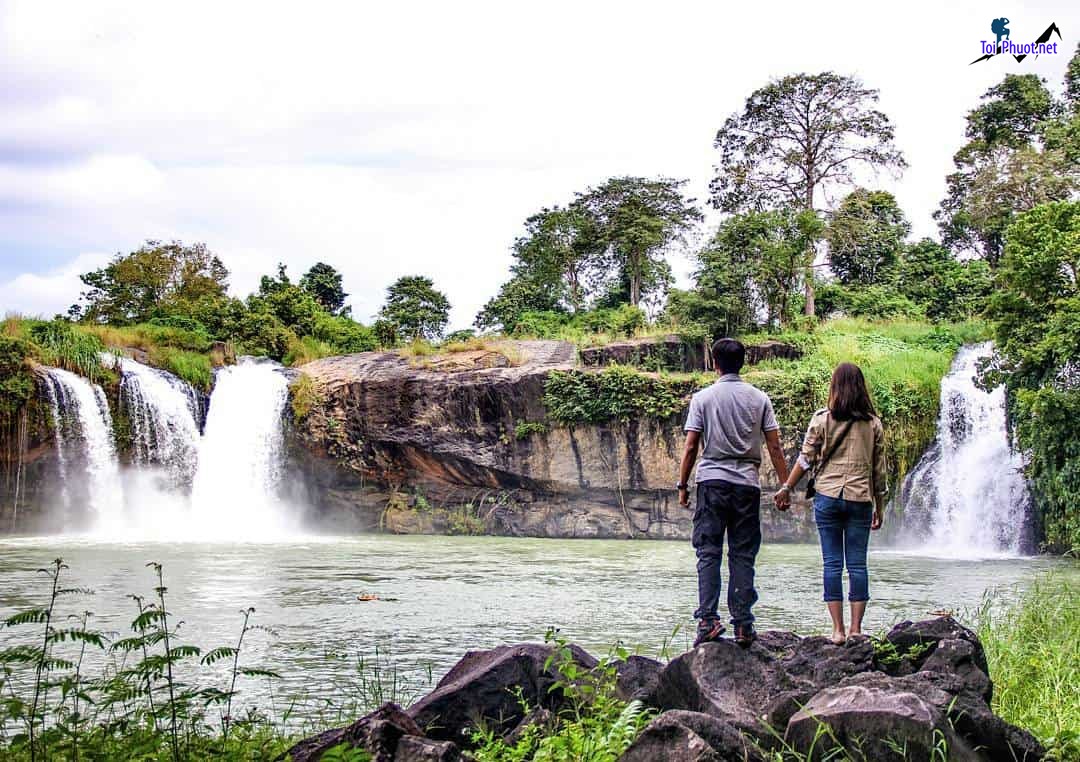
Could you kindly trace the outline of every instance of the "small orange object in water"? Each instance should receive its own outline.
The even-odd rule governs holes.
[[[376,601],[380,600],[379,596],[375,594],[363,593],[358,596],[358,601]]]

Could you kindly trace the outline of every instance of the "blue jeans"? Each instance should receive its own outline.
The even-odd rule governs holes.
[[[867,562],[867,551],[873,511],[872,502],[859,502],[817,494],[814,499],[814,515],[820,537],[823,561],[824,598],[826,602],[843,600],[842,572],[846,562],[849,578],[849,601],[864,601],[869,600]]]

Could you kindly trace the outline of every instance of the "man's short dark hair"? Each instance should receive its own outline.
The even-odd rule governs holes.
[[[738,373],[743,367],[745,360],[745,347],[740,341],[730,338],[723,338],[716,341],[712,347],[712,354],[715,366],[723,373]]]

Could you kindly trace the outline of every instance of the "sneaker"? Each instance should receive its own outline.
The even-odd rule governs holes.
[[[703,643],[715,641],[719,639],[726,629],[721,620],[715,618],[711,619],[703,619],[698,623],[697,632],[697,636],[693,645],[695,648]]]
[[[757,634],[752,624],[744,624],[742,625],[736,625],[734,639],[737,644],[745,648],[750,646],[757,638]]]

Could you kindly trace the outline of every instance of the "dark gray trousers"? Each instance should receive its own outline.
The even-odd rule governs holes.
[[[760,512],[760,489],[721,480],[707,480],[697,484],[697,500],[693,522],[692,542],[697,554],[699,606],[694,615],[698,619],[715,618],[720,594],[724,539],[727,535],[729,578],[727,602],[732,624],[751,624],[754,620],[751,610],[758,597],[754,586],[755,562],[761,543]]]

